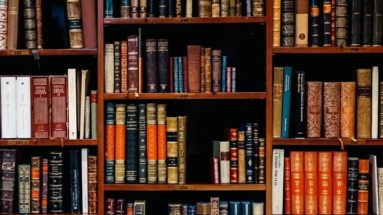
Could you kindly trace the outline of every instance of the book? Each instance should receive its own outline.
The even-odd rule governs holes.
[[[318,169],[317,160],[317,152],[311,151],[307,151],[305,152],[304,153],[304,192],[304,208],[305,214],[318,214],[317,207],[318,196],[317,191],[318,186],[317,173],[317,167]],[[294,178],[290,179],[294,181]]]
[[[166,128],[167,130],[166,117],[166,104],[157,104],[157,131],[158,159],[157,163],[158,167],[158,183],[166,183],[167,181],[166,160],[167,162],[167,133]]]
[[[31,210],[30,208],[31,213],[39,213],[40,211],[40,196],[41,192],[40,190],[41,184],[40,179],[41,173],[41,158],[37,156],[33,156],[35,157],[31,157],[31,192]]]
[[[369,156],[370,168],[371,175],[370,177],[371,185],[369,189],[371,190],[371,196],[372,210],[373,214],[380,214],[379,208],[380,202],[379,203],[378,184],[378,173],[377,160],[377,156],[375,155],[371,155]]]
[[[273,25],[272,31],[273,33],[273,44],[272,42],[273,47],[279,47],[281,42],[280,39],[281,31],[280,33],[281,25],[281,0],[274,0],[273,3]]]
[[[179,184],[186,184],[187,180],[186,179],[187,157],[187,116],[178,116],[178,129],[177,133],[178,147],[178,158],[179,178]]]
[[[283,207],[284,209],[283,200],[283,193],[280,191],[283,190],[284,176],[284,150],[282,149],[273,149],[272,168],[272,202],[273,200],[272,209],[272,214],[283,214]]]
[[[105,182],[106,184],[110,184],[115,183],[115,131],[116,127],[115,116],[116,112],[115,111],[115,107],[114,103],[108,102],[106,103],[105,104],[105,111],[106,109],[105,118]]]
[[[295,103],[295,137],[305,137],[306,135],[306,103],[306,76],[304,71],[296,71],[294,79],[295,79],[294,85],[295,85],[294,89],[295,99],[294,103]]]
[[[255,174],[255,162],[254,158],[255,158],[254,154],[255,148],[254,150],[255,145],[254,136],[255,131],[254,133],[253,123],[245,123],[245,151],[246,175],[246,183],[250,184],[255,182],[256,181]]]
[[[126,124],[126,104],[116,104],[115,135],[115,146],[117,150],[115,150],[115,183],[124,183],[125,181],[125,172],[126,146],[126,132],[127,132],[126,128],[129,124]]]
[[[50,80],[51,96],[50,94],[51,106],[51,137],[56,138],[64,138],[68,137],[67,132],[67,103],[68,93],[67,76],[51,76]]]
[[[220,180],[219,180],[221,184],[229,184],[230,182],[230,145],[229,141],[221,141],[220,144],[220,172]]]
[[[90,104],[91,114],[91,120],[90,118],[91,126],[91,138],[93,139],[97,139],[97,133],[98,115],[97,100],[98,93],[97,95],[97,90],[91,90]]]
[[[283,199],[284,213],[287,214],[291,214],[291,206],[292,208],[291,201],[291,160],[289,157],[285,157],[284,160],[284,173],[283,178],[284,176],[283,189],[284,187]]]
[[[121,74],[121,57],[120,59],[121,53],[120,41],[114,41],[113,45],[114,49],[114,60],[113,58],[114,64],[114,93],[120,93],[121,91],[121,85],[122,81]]]
[[[77,106],[79,105],[77,102],[77,92],[76,84],[77,80],[76,69],[69,68],[71,69],[68,69],[68,116],[68,135],[69,139],[77,139],[77,115],[78,117],[77,110]]]
[[[17,125],[16,136],[19,138],[31,138],[32,131],[31,130],[31,78],[28,76],[18,76],[16,80],[16,127]]]
[[[88,157],[89,149],[87,148],[81,148],[81,201],[82,213],[87,214],[89,211],[89,207],[88,203],[89,199],[88,192]]]
[[[363,15],[362,20],[363,18],[362,37],[362,41],[363,46],[371,46],[372,42],[373,18],[373,0],[364,0],[363,3]]]
[[[281,24],[281,46],[284,47],[293,47],[295,44],[295,5],[294,1],[290,0],[281,0],[282,7],[281,12],[281,18],[282,16]]]
[[[323,106],[324,114],[323,112],[324,120],[324,136],[327,138],[335,138],[339,137],[340,119],[339,115],[340,111],[340,83],[338,82],[324,82],[323,87]]]
[[[283,67],[274,67],[273,70],[274,70],[273,81],[273,137],[275,138],[279,138],[281,137],[281,133],[282,123],[281,125],[282,119],[282,107],[283,77]]]
[[[369,176],[370,172],[369,165],[369,159],[359,159],[358,174],[358,181],[357,202],[357,214],[368,214],[369,193],[368,189],[370,181]]]
[[[96,1],[85,1],[81,0],[81,17],[83,32],[84,44],[84,48],[96,48],[97,46],[97,36],[96,29],[97,31],[96,22]]]
[[[220,91],[221,81],[221,63],[222,65],[221,59],[222,51],[220,50],[212,50],[212,88],[213,92],[218,92]]]
[[[138,179],[138,173],[137,175],[138,165],[138,153],[137,155],[138,149],[138,109],[137,105],[133,104],[127,104],[126,109],[126,139],[125,144],[126,142],[125,173],[125,181],[128,183],[137,183]],[[115,149],[118,150],[118,148]]]
[[[157,162],[158,158],[157,145],[157,105],[154,103],[147,103],[146,106],[146,120],[147,128],[146,126],[147,136],[147,173],[148,183],[157,183]]]
[[[295,24],[296,22],[295,29],[295,42],[296,46],[308,46],[308,10],[309,8],[308,1],[301,0],[297,0],[295,7]]]
[[[146,90],[149,94],[150,93],[158,92],[157,73],[157,39],[147,39],[145,40],[146,52]]]
[[[201,46],[197,45],[188,45],[187,48],[188,67],[188,71],[189,91],[193,93],[200,92],[201,84],[201,80],[200,82],[201,76],[200,70],[201,64]]]
[[[105,1],[104,12],[104,17],[107,18],[113,18],[114,14],[113,11],[114,13],[114,9],[113,0],[107,0]]]
[[[28,49],[36,49],[37,47],[37,42],[36,21],[36,1],[34,0],[23,0],[24,2],[24,14],[23,12],[24,18],[24,26],[23,24],[24,30],[24,34],[25,48]]]
[[[49,212],[52,213],[63,213],[64,208],[63,201],[63,153],[54,151],[53,152],[49,152],[49,164],[48,185],[49,189],[48,190],[48,204]]]
[[[371,92],[371,138],[375,138],[374,139],[378,138],[378,131],[379,121],[378,123],[379,117],[379,69],[376,65],[372,67]]]
[[[229,135],[228,133],[229,138],[230,156],[230,182],[231,184],[236,183],[238,183],[238,129],[236,128],[229,128]]]
[[[166,128],[167,154],[167,183],[170,184],[178,184],[178,146],[177,135],[178,127],[177,117],[166,117]]]
[[[33,111],[32,116],[33,138],[50,138],[49,108],[50,92],[49,82],[49,78],[45,76],[36,76],[31,78],[32,103]]]
[[[0,27],[1,31],[0,32],[0,50],[6,50],[7,48],[7,42],[8,24],[8,2],[5,0],[4,0],[0,2],[0,14],[1,12]]]
[[[348,161],[347,156],[347,152],[333,152],[333,174],[332,178],[333,182],[333,202],[332,213],[335,214],[345,214],[346,212],[347,186],[347,165]]]
[[[66,0],[67,4],[66,10],[67,12],[68,33],[69,34],[70,48],[83,48],[84,46],[83,30],[82,26],[81,11],[81,4],[80,0]]]
[[[122,41],[120,41],[121,46],[120,49],[121,50],[120,54],[121,78],[121,88],[120,86],[121,93],[126,93],[128,88],[128,49],[128,44],[126,40]]]
[[[371,138],[371,69],[358,69],[357,72],[357,118],[356,120],[357,126],[356,130],[357,134],[357,138]]]
[[[88,158],[88,201],[89,199],[88,206],[88,210],[89,214],[96,214],[98,205],[97,204],[97,156],[89,155]]]
[[[19,213],[23,214],[26,213],[30,213],[31,200],[30,197],[30,190],[31,186],[30,181],[30,165],[28,164],[21,164],[19,165],[18,166],[18,178],[19,198]]]
[[[331,46],[331,27],[332,29],[331,22],[331,8],[332,10],[331,0],[324,0],[323,3],[323,46],[326,47]]]
[[[81,211],[81,199],[80,201],[81,195],[81,183],[80,173],[81,169],[80,162],[80,157],[79,150],[75,149],[76,150],[69,150],[68,152],[69,166],[69,179],[70,185],[71,183],[69,194],[70,192],[70,200],[71,204],[70,205],[70,209],[71,213],[80,213]]]
[[[290,118],[291,92],[291,88],[292,68],[290,67],[284,67],[283,76],[283,89],[282,108],[282,120],[281,124],[282,124],[281,132],[281,137],[283,138],[287,138],[289,137],[290,125]]]
[[[41,188],[41,212],[43,213],[47,213],[48,211],[48,159],[44,158],[42,160],[41,170],[42,168],[41,177],[42,175],[41,180],[42,185]]]
[[[362,37],[361,39],[362,31],[362,1],[360,0],[352,0],[350,6],[350,10],[351,24],[350,29],[351,27],[350,40],[350,46],[360,46],[362,43]]]
[[[141,183],[146,183],[147,181],[147,137],[146,130],[147,132],[146,125],[146,105],[144,104],[139,104],[138,107],[138,136],[139,146],[138,169],[138,182]]]
[[[245,135],[245,125],[242,123],[238,129],[238,172],[238,183],[243,184],[241,183],[246,183],[246,154]]]
[[[130,35],[132,36],[128,36],[128,92],[133,93],[138,92],[140,88],[139,87],[139,65],[140,67],[139,61],[139,57],[141,56],[139,52],[140,50],[139,41],[140,43],[138,36],[136,35]]]
[[[383,8],[382,2],[377,0],[373,0],[373,7],[372,5],[373,11],[373,18],[372,23],[373,25],[372,30],[372,46],[380,46],[382,43],[382,6]]]
[[[4,138],[16,138],[17,136],[17,126],[16,121],[17,123],[16,106],[16,77],[8,77],[2,76],[1,78],[0,76],[1,84],[1,120],[1,137]]]
[[[10,50],[13,49],[17,49],[18,39],[18,34],[19,14],[19,0],[9,0],[8,3],[8,7],[7,16],[5,21],[8,21],[6,30],[7,30],[5,39],[6,41],[6,48]],[[5,19],[5,17],[2,18]]]
[[[336,0],[336,4],[335,9],[336,7],[335,27],[335,32],[336,46],[339,47],[343,47],[347,46],[348,42],[348,33],[349,35],[348,27],[349,21],[348,17],[349,7],[350,6],[349,1],[343,0]]]
[[[378,178],[378,198],[381,199],[383,198],[383,168],[379,167],[377,168]],[[383,214],[383,204],[380,204],[379,202],[379,213],[382,214]]]
[[[347,203],[346,211],[347,209],[347,214],[356,214],[357,212],[357,195],[358,187],[357,189],[358,183],[358,157],[348,157],[347,170]]]
[[[355,90],[356,86],[355,82],[341,82],[341,90],[340,95],[341,93],[340,110],[340,136],[343,138],[354,138],[355,136]]]
[[[322,113],[322,89],[323,83],[321,82],[313,82],[309,81],[311,82],[307,82],[307,137],[321,137]]]
[[[332,200],[333,194],[332,196],[333,186],[332,174],[333,164],[333,157],[332,152],[318,152],[318,213],[321,214],[331,214],[332,212]],[[292,178],[293,180],[293,174],[292,176],[291,174]],[[293,206],[294,208],[294,204],[292,204]]]
[[[158,39],[158,49],[157,47],[158,53],[158,84],[159,92],[169,92],[169,47],[168,40],[166,39]]]
[[[105,63],[104,67],[105,79],[105,93],[113,93],[114,91],[114,44],[110,43],[106,43],[108,44],[105,44]]]

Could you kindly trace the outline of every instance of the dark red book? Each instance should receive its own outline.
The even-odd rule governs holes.
[[[188,75],[188,58],[185,56],[183,56],[183,61],[182,59],[183,66],[183,70],[182,68],[183,74],[184,89],[183,92],[189,92],[189,88]]]
[[[32,102],[32,122],[33,138],[49,138],[49,130],[50,132],[49,125],[49,101],[50,95],[49,82],[49,78],[45,76],[36,76],[32,78],[32,96],[31,94]]]
[[[96,1],[94,0],[82,0],[81,3],[81,10],[83,30],[84,43],[84,47],[87,48],[96,48],[96,28],[97,30],[96,21]]]
[[[230,150],[230,183],[238,183],[238,129],[236,128],[230,128],[229,131]]]
[[[66,138],[67,136],[67,76],[52,76],[51,79],[51,135],[52,138]]]

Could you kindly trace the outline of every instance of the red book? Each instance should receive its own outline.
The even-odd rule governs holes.
[[[359,159],[358,174],[359,172],[358,181],[358,186],[357,207],[357,214],[368,214],[368,206],[369,190],[368,192],[369,184],[369,172],[370,174],[369,167],[369,159]]]
[[[290,214],[292,213],[291,208],[291,159],[287,157],[285,158],[284,159],[284,214]]]
[[[49,78],[44,76],[36,76],[32,78],[32,122],[33,138],[49,138],[49,101],[50,95],[49,82]]]
[[[333,201],[332,214],[346,214],[347,189],[347,152],[333,152]]]
[[[317,181],[318,183],[317,176],[317,152],[305,152],[305,159],[304,163],[305,173],[305,214],[317,214],[317,197],[318,199],[317,190]]]
[[[230,128],[229,131],[230,150],[230,183],[238,183],[238,129],[236,128]]]
[[[84,42],[84,47],[87,48],[96,48],[96,41],[97,43],[96,36],[96,28],[97,30],[96,21],[96,1],[94,0],[81,0],[81,11],[82,19],[81,17],[82,22]]]
[[[292,214],[304,214],[304,203],[305,205],[304,198],[305,191],[304,188],[305,183],[304,172],[304,152],[292,151],[291,153],[290,151],[291,163],[291,196]]]
[[[332,210],[332,152],[318,152],[318,213],[321,214],[331,214]]]
[[[182,60],[183,66],[183,70],[182,70],[183,72],[184,92],[189,92],[189,82],[188,77],[189,79],[188,74],[188,59],[185,55]]]
[[[51,79],[51,138],[66,138],[67,136],[67,76],[52,76]]]

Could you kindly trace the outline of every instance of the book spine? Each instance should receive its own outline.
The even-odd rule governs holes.
[[[236,67],[231,67],[232,72],[231,75],[231,92],[236,92]]]
[[[290,67],[286,67],[284,68],[283,77],[284,75],[283,82],[283,91],[282,118],[282,130],[281,137],[283,138],[287,138],[289,137],[290,117],[290,112],[291,88],[292,68]]]
[[[182,56],[177,58],[178,60],[178,78],[179,92],[181,93],[185,92],[184,83],[184,75],[183,70],[184,72],[183,65],[183,58]]]
[[[116,202],[115,207],[115,211],[114,211],[116,215],[125,215],[125,208],[124,210],[125,204],[125,200],[123,199],[117,199]]]
[[[91,112],[91,138],[93,139],[97,139],[97,125],[98,123],[97,118],[98,113],[97,112],[97,90],[91,90],[91,95],[90,99],[91,105],[90,104]]]
[[[115,179],[114,183],[124,183],[125,181],[125,168],[126,162],[125,164],[126,154],[126,144],[127,138],[126,140],[127,128],[128,124],[126,122],[126,104],[116,104],[115,127],[115,149],[116,147],[115,154]]]
[[[280,30],[281,28],[281,0],[274,0],[273,3],[273,26],[272,30],[273,34],[273,43],[272,41],[273,47],[279,47],[281,42],[281,34]]]
[[[169,61],[168,44],[168,40],[166,39],[158,39],[158,75],[158,82],[159,92],[169,92]]]
[[[1,77],[1,137],[4,138],[16,138],[17,136],[17,125],[16,123],[17,119],[16,110],[15,112],[16,106],[16,77]]]
[[[357,122],[357,138],[371,138],[371,69],[358,69],[357,72]]]
[[[258,172],[258,183],[260,184],[264,184],[266,183],[265,179],[266,169],[265,152],[265,138],[259,138],[259,158],[258,167],[259,165]],[[257,151],[256,149],[255,151]]]
[[[168,10],[167,9],[168,13],[168,17],[175,17],[175,1],[173,0],[167,0]]]
[[[274,67],[273,70],[274,75],[273,76],[273,137],[276,138],[280,138],[281,136],[281,132],[282,124],[281,126],[282,118],[282,105],[283,85],[283,67]]]
[[[40,213],[40,189],[41,185],[40,180],[40,172],[41,161],[40,157],[31,157],[31,213]]]
[[[167,14],[167,0],[160,0],[159,3],[158,9],[159,7],[159,13],[158,13],[160,18],[165,18]]]
[[[378,186],[378,173],[377,160],[377,156],[375,155],[371,155],[369,156],[370,166],[370,173],[371,171],[370,177],[371,185],[369,189],[371,189],[371,197],[372,213],[375,214],[380,214],[379,211],[379,205]]]
[[[322,113],[322,89],[323,83],[321,82],[307,82],[307,137],[321,137]]]
[[[201,74],[200,70],[201,66],[201,46],[193,45],[188,45],[187,48],[188,77],[188,80],[189,92],[196,93],[200,92],[201,84]]]
[[[180,214],[182,213],[183,215],[182,210],[182,204],[178,203],[168,203],[168,209],[169,213],[167,214],[172,215]]]
[[[331,46],[331,7],[331,0],[324,0],[323,3],[323,46]]]
[[[185,116],[178,116],[178,131],[177,135],[178,145],[178,158],[179,178],[179,184],[186,184],[186,174],[187,162],[186,164],[187,158],[187,147],[186,149],[187,143],[187,117]]]
[[[48,188],[49,194],[48,192],[49,206],[49,212],[52,213],[63,213],[63,207],[64,209],[63,200],[63,157],[62,152],[50,152],[49,155],[49,169],[48,182],[49,190]]]
[[[70,44],[70,48],[83,48],[84,46],[83,35],[81,15],[81,5],[80,0],[67,0],[67,18],[69,33]]]
[[[335,138],[339,137],[339,129],[340,121],[339,117],[340,107],[340,83],[338,82],[324,82],[324,90],[323,88],[324,100],[323,106],[324,111],[323,116],[324,114],[324,136],[327,138]]]
[[[105,128],[105,147],[106,145],[105,152],[105,182],[106,184],[110,184],[115,183],[115,143],[116,131],[115,113],[116,115],[114,103],[108,102],[106,103],[105,104],[105,108],[106,112],[105,119],[106,123]]]
[[[355,82],[341,82],[341,99],[340,106],[341,104],[340,111],[340,130],[341,134],[340,134],[342,138],[354,138],[355,136],[355,131],[354,133],[355,127]]]
[[[67,136],[67,83],[67,79],[65,75],[60,77],[51,77],[50,81],[51,87],[51,137],[56,138],[66,138]]]
[[[37,48],[37,44],[36,19],[36,1],[34,0],[24,0],[24,28],[25,48],[28,49],[35,49]]]
[[[147,181],[147,154],[146,156],[147,149],[146,145],[147,141],[146,130],[146,105],[144,104],[139,104],[138,107],[138,128],[139,154],[138,179],[139,183],[146,183]]]
[[[369,160],[367,159],[359,159],[358,173],[358,185],[357,206],[357,214],[368,214],[369,193],[369,176],[370,172],[369,167]]]
[[[219,92],[221,87],[221,54],[222,56],[221,50],[212,50],[212,78],[213,92]]]
[[[377,139],[378,137],[379,116],[379,70],[378,66],[373,66],[372,69],[372,78],[371,83],[372,81],[371,88],[371,138]]]
[[[139,44],[137,35],[133,35],[128,37],[128,92],[132,93],[140,91],[139,90],[139,72],[138,56],[139,57],[138,49]]]
[[[128,46],[127,41],[121,41],[121,54],[120,52],[121,59],[120,57],[121,73],[120,79],[121,87],[121,93],[126,93],[128,88],[128,82],[127,84],[128,78]]]
[[[80,211],[84,214],[88,214],[88,198],[89,200],[88,193],[88,157],[89,149],[87,148],[82,148],[81,151],[81,204],[82,210]]]
[[[183,92],[189,92],[189,88],[188,71],[188,60],[187,56],[183,56],[182,59],[182,64],[183,80],[183,90],[184,88]]]
[[[174,83],[175,85],[174,80],[174,57],[170,56],[172,57],[169,57],[169,82],[168,89],[169,87],[169,92],[175,92]]]
[[[212,0],[212,6],[211,4],[212,9],[211,7],[212,11],[212,17],[220,17],[220,1],[218,0]]]
[[[283,47],[293,47],[295,44],[295,28],[294,30],[295,24],[294,20],[295,16],[295,4],[294,0],[282,0],[282,11],[281,18],[282,16],[281,25],[281,42]]]
[[[305,0],[297,0],[296,3],[295,9],[296,13],[296,17],[295,22],[296,20],[295,33],[295,42],[296,46],[308,46],[308,6],[309,2]]]
[[[264,0],[253,0],[252,3],[253,3],[252,14],[254,16],[263,16],[264,14]],[[250,3],[251,5],[251,0]]]
[[[140,14],[140,18],[153,17],[155,16],[154,3],[152,0],[140,0],[139,2]]]
[[[238,183],[238,132],[237,128],[230,128],[229,134],[230,148],[230,183]]]
[[[260,143],[259,132],[258,123],[253,123],[252,127],[253,131],[253,164],[254,172],[253,170],[254,176],[254,183],[259,184],[257,183],[261,183],[259,181],[260,159],[259,153],[260,147]]]
[[[304,152],[291,151],[290,153],[291,161],[291,187],[292,195],[291,193],[292,205],[292,214],[303,214],[305,210],[304,209],[304,187],[305,183],[304,170]]]
[[[379,138],[383,138],[383,82],[380,82],[379,85],[380,85],[379,88],[380,92],[379,93],[379,103],[380,101],[379,106]]]
[[[245,137],[245,125],[243,124],[242,123],[238,129],[238,183],[242,184],[245,183],[246,183],[246,156]]]
[[[222,215],[229,215],[229,202],[225,201],[220,201],[219,204],[219,214]]]
[[[318,213],[321,214],[331,214],[332,212],[332,183],[332,167],[333,159],[332,152],[318,152]],[[294,203],[293,206],[294,208]]]
[[[120,55],[121,51],[120,46],[120,41],[114,41],[114,93],[120,93],[121,91],[121,68]]]
[[[69,172],[70,170],[69,179],[71,185],[70,188],[70,200],[71,204],[70,205],[70,209],[71,213],[80,213],[81,211],[80,190],[81,185],[80,182],[80,168],[79,163],[80,165],[79,156],[79,150],[69,150]]]
[[[104,67],[105,73],[105,93],[113,93],[114,91],[114,44],[110,43],[106,43],[108,44],[105,44],[105,63]]]
[[[9,32],[4,32],[7,34],[5,39],[7,43],[6,46],[7,49],[17,49],[18,39],[18,32],[19,4],[19,0],[9,0],[8,3],[7,19],[8,21],[7,25],[8,29],[3,29],[8,31]],[[41,0],[36,0],[40,1],[41,4]],[[1,22],[0,20],[0,24],[1,26]],[[41,14],[41,9],[40,12]],[[0,34],[1,36],[1,31]]]
[[[130,10],[131,9],[130,6],[130,1],[128,0],[120,0],[120,17],[123,18],[129,18],[131,17]]]
[[[336,11],[336,0],[331,0],[331,46],[334,47],[335,47],[336,38],[335,31],[336,27],[335,27]]]
[[[379,167],[378,170],[378,193],[379,199],[383,199],[383,168]],[[382,214],[383,214],[383,204],[380,204],[379,202],[379,213]]]
[[[219,215],[219,201],[220,201],[219,197],[211,197],[210,200],[210,215]]]
[[[378,46],[382,45],[382,7],[382,2],[378,0],[373,0],[373,18],[372,43],[373,46]]]
[[[167,176],[166,171],[167,146],[166,135],[166,104],[158,104],[157,107],[157,135],[158,155],[158,159],[157,163],[158,167],[158,183],[166,183],[167,180],[166,177]]]
[[[205,48],[205,70],[204,68],[205,76],[205,92],[208,93],[212,92],[212,80],[211,59],[212,55],[211,48]]]
[[[212,15],[212,1],[210,0],[199,0],[199,17],[203,18],[207,17],[211,17]]]
[[[229,208],[230,212],[229,214],[238,215],[242,214],[241,213],[240,207],[241,205],[239,201],[229,201]]]
[[[306,81],[306,76],[304,71],[297,71],[295,74],[296,80],[295,85],[296,83],[295,94],[295,124],[295,137],[305,137],[306,133]]]
[[[310,24],[311,34],[310,32],[311,44],[310,42],[311,47],[318,47],[320,43],[319,41],[320,27],[319,22],[320,24],[320,12],[319,5],[317,0],[311,0],[310,3]]]
[[[30,187],[31,189],[30,180],[30,165],[26,164],[20,164],[18,167],[18,175],[19,201],[19,213],[23,214],[26,213],[26,214],[30,213],[30,208],[31,204],[30,200]]]
[[[166,121],[167,128],[166,126],[167,132],[166,130],[167,148],[167,183],[170,184],[178,184],[178,146],[177,133],[178,131],[177,124],[178,126],[177,117],[166,117]]]
[[[221,17],[228,17],[229,15],[229,0],[221,0],[221,8],[220,6],[221,12],[220,11]]]
[[[252,205],[253,214],[264,214],[265,209],[264,202],[253,202]]]
[[[16,161],[16,150],[14,149],[3,149],[2,160],[2,165],[1,169],[2,177],[1,190],[0,188],[1,194],[1,209],[3,214],[12,214],[14,211],[14,195],[15,179],[16,175],[15,171]]]
[[[221,78],[221,92],[226,92],[227,77],[225,76],[227,76],[226,72],[227,66],[227,56],[222,56],[222,61]]]
[[[335,26],[336,30],[335,34],[336,38],[336,46],[339,47],[343,47],[347,46],[348,38],[348,9],[349,5],[347,0],[336,0],[336,15]]]
[[[33,130],[33,138],[49,138],[49,102],[50,92],[49,85],[49,81],[48,77],[32,77],[32,98],[33,116],[32,120]]]
[[[186,3],[186,17],[190,18],[191,17],[193,16],[193,1],[191,0],[187,0]]]
[[[137,105],[133,104],[128,104],[126,108],[126,159],[125,157],[126,163],[126,175],[125,173],[127,183],[137,183],[138,179],[137,173],[138,163],[138,158],[137,154],[138,146],[138,109]]]
[[[347,152],[333,152],[333,174],[332,178],[333,182],[333,202],[332,213],[335,214],[346,214],[347,189]]]
[[[42,171],[42,175],[41,180],[42,184],[41,189],[41,212],[43,213],[47,213],[48,211],[48,159],[44,159],[46,158],[42,159],[42,166],[41,164]]]
[[[272,214],[283,214],[283,193],[280,191],[283,189],[283,185],[284,181],[283,182],[284,175],[283,177],[284,165],[284,150],[282,149],[273,149],[272,166],[272,201],[273,202],[272,207]]]
[[[363,26],[362,30],[363,42],[363,46],[371,46],[372,42],[372,37],[373,31],[372,33],[373,27],[373,7],[372,9],[373,4],[373,0],[364,0],[363,3]]]
[[[235,0],[235,16],[239,17],[243,15],[242,12],[242,0]]]
[[[220,180],[219,180],[221,184],[229,184],[230,182],[230,146],[229,141],[221,141],[220,144]]]
[[[347,200],[346,205],[347,203],[346,210],[347,214],[356,214],[357,212],[357,195],[358,187],[357,189],[358,183],[358,158],[356,157],[348,157],[347,170]]]
[[[351,3],[351,12],[350,10],[351,18],[351,39],[350,46],[359,46],[362,44],[362,40],[361,36],[362,32],[362,1],[360,0],[352,0]]]
[[[139,0],[131,0],[131,18],[139,18],[140,14],[140,10],[139,5],[140,7],[139,2],[140,4]]]
[[[114,215],[115,213],[115,208],[116,210],[115,203],[115,199],[111,198],[106,198],[105,201],[105,214],[108,215],[112,215],[112,214]]]
[[[6,0],[1,0],[0,3],[0,30],[0,50],[5,50],[8,48],[7,45],[8,22],[8,1]]]
[[[157,39],[146,39],[146,66],[147,88],[147,92],[151,93],[158,92],[157,79]]]
[[[304,154],[304,187],[305,198],[304,201],[305,214],[317,214],[317,182],[317,152],[313,152],[307,151]]]
[[[205,92],[205,62],[206,64],[205,55],[205,49],[206,48],[202,47],[201,48],[200,57],[201,55],[200,61],[201,65],[200,63],[200,92]]]
[[[29,76],[18,76],[16,80],[16,115],[16,121],[17,119],[16,126],[16,134],[17,138],[31,138],[31,94],[30,90],[31,80]]]
[[[135,215],[144,215],[146,214],[145,210],[146,212],[146,204],[145,200],[136,200],[135,202],[134,200],[133,211]]]
[[[285,158],[284,159],[284,187],[283,185],[284,191],[284,197],[283,195],[284,203],[284,214],[290,214],[292,213],[291,208],[292,207],[291,202],[291,159],[287,157]]]
[[[174,83],[174,92],[177,93],[179,92],[179,80],[177,79],[179,79],[178,75],[179,77],[178,70],[178,57],[174,57],[173,59],[174,74],[173,73],[174,81],[173,79]]]
[[[253,136],[254,132],[252,123],[246,123],[245,126],[245,152],[246,172],[246,183],[251,184],[255,182],[254,167],[254,145],[255,147]]]
[[[95,156],[90,156],[92,155],[88,156],[88,191],[89,201],[88,206],[89,214],[97,214],[97,168],[97,157]]]
[[[97,30],[96,23],[96,2],[94,1],[81,1],[81,12],[82,18],[81,16],[83,30],[84,40],[84,47],[87,48],[96,48],[97,46],[97,37],[96,28]],[[39,27],[37,24],[37,29],[39,33]]]
[[[107,18],[113,18],[114,15],[113,10],[114,10],[113,5],[113,0],[107,0],[105,1],[104,10],[104,17]]]
[[[157,183],[157,162],[158,158],[157,147],[157,105],[153,103],[148,103],[146,106],[147,132],[147,159],[148,165],[147,169],[148,173],[148,183]]]
[[[176,0],[176,8],[175,6],[176,10],[176,17],[178,18],[182,17],[182,1],[180,0]]]
[[[36,37],[37,47],[38,49],[42,49],[43,47],[43,37],[42,24],[43,26],[42,19],[42,0],[36,0]],[[95,38],[95,34],[93,37]],[[94,47],[95,49],[95,46]]]

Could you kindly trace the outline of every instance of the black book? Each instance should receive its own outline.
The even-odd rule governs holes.
[[[48,203],[49,207],[48,207],[50,212],[53,213],[63,213],[63,190],[64,192],[63,185],[63,156],[62,152],[50,152],[49,155],[49,160],[48,181],[49,191],[48,197],[49,201]]]
[[[16,150],[14,149],[3,149],[2,151],[1,168],[1,189],[0,187],[1,195],[1,203],[0,207],[3,214],[11,214],[14,212],[13,208],[14,210],[15,189],[15,174]]]
[[[306,133],[306,81],[305,72],[303,71],[296,71],[295,74],[295,91],[294,89],[295,100],[294,102],[295,106],[294,111],[295,109],[295,137],[301,137],[301,138],[305,137]]]
[[[69,185],[70,193],[70,203],[71,201],[70,208],[72,213],[80,213],[81,211],[81,192],[80,194],[81,188],[81,180],[80,169],[79,150],[69,150],[69,179],[70,187]]]
[[[348,157],[347,172],[347,206],[346,211],[347,209],[347,214],[357,214],[357,206],[358,176],[358,158],[356,157]]]
[[[138,110],[137,105],[133,104],[128,104],[126,110],[126,172],[125,176],[127,184],[128,183],[137,183],[138,176],[137,172],[138,166]]]
[[[330,46],[332,45],[331,38],[331,0],[324,0],[323,3],[323,46]]]
[[[160,18],[166,17],[167,9],[167,0],[159,0],[158,13]]]
[[[146,148],[147,143],[146,126],[146,104],[139,104],[138,107],[138,112],[139,110],[138,117],[138,130],[139,150],[139,166],[138,177],[139,183],[147,183],[147,146]]]
[[[372,42],[372,27],[373,29],[372,20],[372,11],[373,13],[372,6],[372,1],[374,0],[364,0],[363,3],[363,42],[363,46],[371,46]]]
[[[294,25],[295,23],[295,1],[293,0],[282,0],[282,4],[281,23],[281,42],[283,47],[293,47],[295,44],[295,29]]]
[[[156,17],[156,2],[158,1],[154,0],[148,0],[148,7],[147,5],[148,9],[147,9],[148,11],[148,17]]]
[[[146,89],[148,93],[153,93],[158,92],[157,73],[157,39],[146,39],[145,43],[146,47]]]
[[[316,47],[319,46],[319,36],[320,16],[320,12],[321,10],[319,8],[318,1],[316,0],[311,0],[310,3],[310,12],[311,10],[310,17],[310,37],[311,41],[310,43],[312,47]]]
[[[372,45],[375,46],[380,46],[382,43],[382,1],[380,0],[372,0],[374,1],[373,6],[373,26]]]
[[[360,46],[361,44],[361,33],[362,27],[361,29],[362,22],[362,18],[361,14],[362,10],[361,11],[362,6],[361,4],[361,0],[352,0],[351,3],[351,8],[350,12],[351,16],[351,24],[350,22],[351,30],[351,34],[350,36],[351,40],[350,45],[353,46]]]
[[[168,44],[168,40],[166,39],[158,39],[158,74],[159,74],[158,78],[159,84],[158,82],[160,92],[169,92],[169,61]]]

